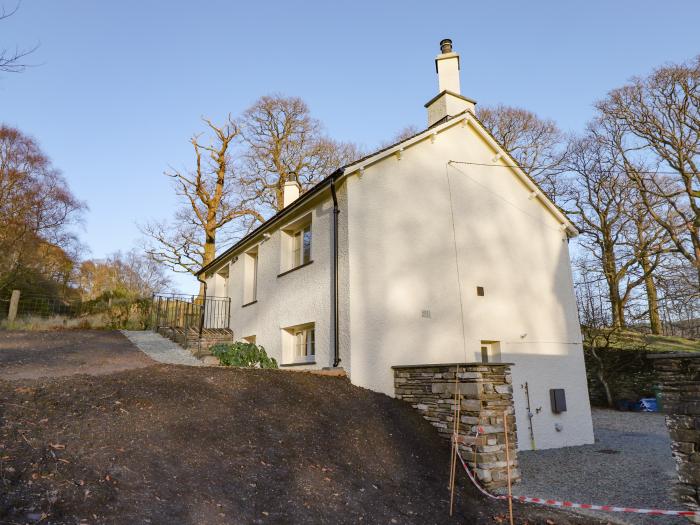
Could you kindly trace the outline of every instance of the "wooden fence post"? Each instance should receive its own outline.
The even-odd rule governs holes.
[[[12,322],[15,320],[17,315],[20,296],[20,290],[13,290],[11,296],[8,314],[8,321]]]

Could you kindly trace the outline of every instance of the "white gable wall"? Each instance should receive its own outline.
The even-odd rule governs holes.
[[[499,341],[502,361],[514,363],[513,378],[520,449],[531,448],[522,385],[528,380],[533,413],[541,406],[533,421],[537,448],[543,448],[592,443],[593,437],[581,342],[566,239],[557,220],[539,201],[527,199],[530,192],[509,168],[467,165],[445,166],[448,160],[494,164],[494,151],[467,125],[458,124],[434,138],[404,150],[399,161],[394,155],[366,169],[362,177],[354,175],[347,179],[351,366],[347,366],[353,383],[393,395],[393,365],[444,363],[480,360],[480,341]],[[450,175],[461,280],[465,333],[463,337],[446,171]],[[549,388],[566,388],[568,411],[557,416],[550,411]],[[477,297],[476,286],[484,286],[485,297]],[[421,317],[424,310],[430,310],[430,318]]]

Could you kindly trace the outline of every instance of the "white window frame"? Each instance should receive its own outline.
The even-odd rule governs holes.
[[[315,352],[316,346],[316,342],[315,323],[308,323],[289,327],[283,329],[283,347],[285,358],[285,364],[314,364],[316,356]]]
[[[313,262],[313,226],[311,213],[282,228],[281,257],[281,263],[280,272],[283,274]]]
[[[500,342],[497,341],[485,340],[480,341],[479,361],[483,363],[497,363],[501,362],[501,357]]]
[[[259,256],[259,250],[257,247],[254,249],[249,251],[244,254],[244,262],[243,277],[244,281],[243,292],[243,304],[245,305],[253,303],[257,301],[258,284]]]
[[[312,233],[310,223],[297,230],[292,234],[292,268],[294,268],[307,264],[311,261]]]
[[[215,286],[214,295],[218,297],[229,297],[229,284],[230,268],[230,264],[226,264],[225,266],[216,272],[215,282]],[[218,289],[222,287],[222,290]]]

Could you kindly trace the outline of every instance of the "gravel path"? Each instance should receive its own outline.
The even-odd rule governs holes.
[[[585,503],[615,504],[641,508],[684,509],[673,497],[672,488],[676,481],[675,463],[671,455],[669,439],[663,415],[655,413],[620,412],[609,410],[593,410],[593,419],[596,441],[593,445],[548,450],[519,452],[519,459],[524,482],[514,487],[514,494],[563,499]],[[631,514],[603,513],[588,511],[591,515],[608,519],[611,523],[643,525],[685,525],[689,522],[683,518],[646,516]]]
[[[204,366],[203,362],[198,359],[175,343],[168,339],[152,331],[134,331],[122,330],[122,333],[137,347],[151,358],[156,361],[167,364],[176,364],[194,366]]]

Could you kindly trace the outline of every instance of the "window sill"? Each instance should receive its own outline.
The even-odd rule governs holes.
[[[240,307],[243,308],[249,306],[250,306],[257,303],[258,302],[257,299],[255,300],[244,304]]]
[[[308,261],[308,262],[278,274],[278,278],[300,269],[310,265],[313,263],[313,260]]]
[[[278,365],[281,367],[289,367],[298,366],[311,365],[315,365],[316,361],[314,360],[312,361],[301,361],[297,362],[285,363]]]

